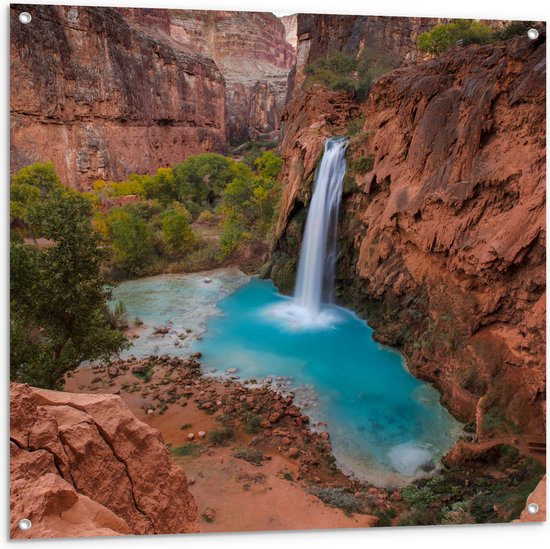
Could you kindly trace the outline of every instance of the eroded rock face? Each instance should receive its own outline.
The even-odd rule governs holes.
[[[294,63],[294,50],[286,40],[285,27],[277,17],[268,13],[225,12],[87,7],[13,5],[11,12],[11,171],[36,161],[53,160],[64,184],[87,190],[96,179],[120,180],[132,173],[154,173],[157,168],[183,161],[189,155],[210,151],[225,152],[228,144],[257,138],[278,139],[280,119],[286,98],[289,72]],[[20,11],[30,11],[33,17],[32,25],[22,25],[17,18]]]
[[[56,6],[15,6],[11,10],[11,170],[39,160],[53,160],[64,184],[87,189],[96,178],[122,179],[132,172],[145,173],[182,160],[191,154],[225,148],[225,85],[223,77],[213,60],[199,54],[184,53],[169,36],[153,38],[131,25],[116,10],[107,8]],[[32,13],[32,25],[22,25],[17,18],[23,9]]]
[[[10,392],[10,532],[12,538],[69,537],[135,534],[162,534],[198,532],[199,526],[196,504],[188,489],[184,472],[172,462],[160,433],[137,419],[118,396],[77,394],[37,389],[13,383]],[[18,521],[23,518],[32,520],[32,529],[25,532],[18,529]]]
[[[287,42],[285,26],[274,14],[268,13],[184,10],[168,10],[169,26],[168,31],[172,39],[187,51],[197,52],[214,59],[226,81],[227,137],[229,142],[233,144],[256,138],[275,139],[279,137],[280,119],[286,100],[289,72],[295,61],[294,48]],[[141,17],[142,10],[125,10],[133,17]]]
[[[481,47],[455,48],[445,56],[390,72],[375,83],[368,99],[360,108],[365,118],[364,130],[352,138],[341,218],[337,292],[340,300],[362,313],[376,330],[376,339],[402,348],[413,373],[437,384],[444,402],[459,418],[476,423],[478,438],[501,430],[538,434],[544,433],[545,391],[545,129],[545,37],[534,43],[522,38]],[[341,134],[342,123],[337,109],[311,93],[292,111],[284,144],[284,178],[286,184],[273,259],[273,279],[287,291],[292,291],[291,278],[283,268],[296,258],[315,161],[327,133]],[[333,116],[339,122],[316,135],[307,133],[300,120],[304,112],[314,110],[309,118]]]

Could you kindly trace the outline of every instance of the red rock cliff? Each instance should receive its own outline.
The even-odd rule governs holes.
[[[275,139],[279,136],[280,120],[287,93],[288,76],[294,61],[294,49],[286,41],[284,24],[271,13],[260,13],[54,6],[34,6],[14,5],[11,9],[11,170],[39,160],[52,160],[65,184],[86,189],[98,178],[120,180],[133,172],[146,173],[183,160],[189,155],[213,150],[223,152],[228,144],[257,138]],[[21,25],[17,14],[25,10],[33,14],[31,25]]]
[[[368,317],[379,340],[401,347],[414,374],[436,383],[444,401],[458,417],[475,423],[478,435],[502,432],[544,433],[545,384],[545,36],[534,43],[523,37],[481,47],[455,48],[443,57],[390,72],[375,83],[367,101],[358,107],[365,118],[364,129],[351,140],[340,231],[341,252],[338,268],[338,298]],[[271,275],[283,289],[291,290],[302,228],[311,191],[312,176],[326,135],[346,133],[346,123],[357,116],[357,110],[325,91],[312,89],[301,93],[289,107],[283,144],[285,188]]]
[[[200,531],[195,501],[188,490],[186,478],[182,470],[173,463],[159,432],[138,420],[117,395],[88,395],[42,390],[19,384],[12,384],[10,394],[10,530],[12,538],[73,537],[108,535],[189,533]],[[32,529],[25,532],[18,529],[18,522],[23,518],[31,519]]]
[[[97,178],[122,179],[132,172],[148,172],[181,160],[190,154],[225,148],[225,86],[223,77],[214,62],[205,56],[182,52],[170,38],[154,39],[129,24],[116,10],[107,8],[56,6],[15,6],[11,10],[11,170],[38,160],[53,160],[65,184],[86,188]],[[33,18],[29,25],[21,25],[17,15],[24,10],[31,11]]]

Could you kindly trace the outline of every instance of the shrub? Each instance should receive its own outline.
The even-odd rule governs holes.
[[[325,58],[319,59],[306,67],[305,71],[308,76],[310,83],[319,83],[335,91],[347,91],[351,93],[358,99],[364,99],[367,95],[373,81],[378,77],[398,65],[385,54],[366,47],[358,56],[351,56],[338,51],[333,51]]]
[[[149,364],[144,372],[134,372],[134,374],[133,375],[139,378],[144,382],[146,383],[150,382],[153,376],[154,370],[154,366],[151,364]]]
[[[195,457],[201,455],[203,450],[201,446],[197,444],[193,443],[189,443],[182,446],[170,448],[170,454],[175,457],[179,457],[188,456]]]
[[[219,429],[214,430],[209,433],[209,439],[212,445],[219,446],[224,446],[234,439],[235,436],[233,428],[229,426],[225,426]]]
[[[217,225],[219,221],[218,217],[210,210],[204,210],[200,212],[200,213],[197,219],[197,223],[206,225],[213,226]]]
[[[350,122],[348,124],[346,129],[346,133],[349,137],[353,137],[357,135],[362,131],[365,124],[366,118],[366,114],[362,114],[355,118]]]
[[[263,453],[259,450],[244,448],[236,450],[233,456],[235,457],[249,462],[255,465],[260,466],[263,462]]]
[[[367,156],[361,156],[356,159],[352,159],[350,162],[350,171],[353,173],[360,174],[360,175],[368,172],[372,170],[374,165],[374,156],[371,154]]]
[[[186,272],[195,272],[205,270],[212,270],[220,265],[220,251],[217,245],[204,241],[197,245],[199,246],[187,255],[182,265]]]
[[[496,35],[497,39],[502,40],[506,40],[519,35],[526,35],[528,30],[533,27],[535,23],[531,21],[512,21],[502,28],[496,31]]]
[[[321,499],[325,504],[342,509],[346,515],[350,516],[354,513],[359,513],[363,511],[363,503],[350,492],[342,488],[322,487],[314,487],[309,492]]]
[[[437,511],[435,513],[432,509],[422,506],[404,513],[400,518],[398,522],[399,527],[400,526],[434,525],[438,523]]]
[[[261,421],[259,417],[253,414],[249,414],[246,418],[244,424],[244,429],[246,433],[251,434],[257,434],[261,428],[260,423]]]
[[[417,41],[417,46],[420,51],[438,55],[457,45],[466,46],[472,44],[484,44],[489,43],[497,39],[495,31],[485,23],[479,21],[464,19],[460,19],[450,23],[437,25],[430,31],[420,34]]]

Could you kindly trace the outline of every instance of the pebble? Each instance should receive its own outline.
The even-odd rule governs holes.
[[[194,438],[194,433],[189,433],[187,436],[188,440],[193,440]]]
[[[202,431],[199,431],[198,434],[199,438],[204,438],[206,436],[206,432]]]

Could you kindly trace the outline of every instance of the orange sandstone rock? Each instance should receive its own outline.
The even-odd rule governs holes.
[[[11,498],[10,531],[12,538],[67,537],[157,533],[162,534],[195,532],[199,530],[196,504],[188,489],[184,472],[172,462],[160,433],[137,419],[118,396],[75,394],[37,389],[13,383],[10,392],[10,482]],[[18,521],[25,517],[32,521],[32,529],[24,532],[18,529]]]

